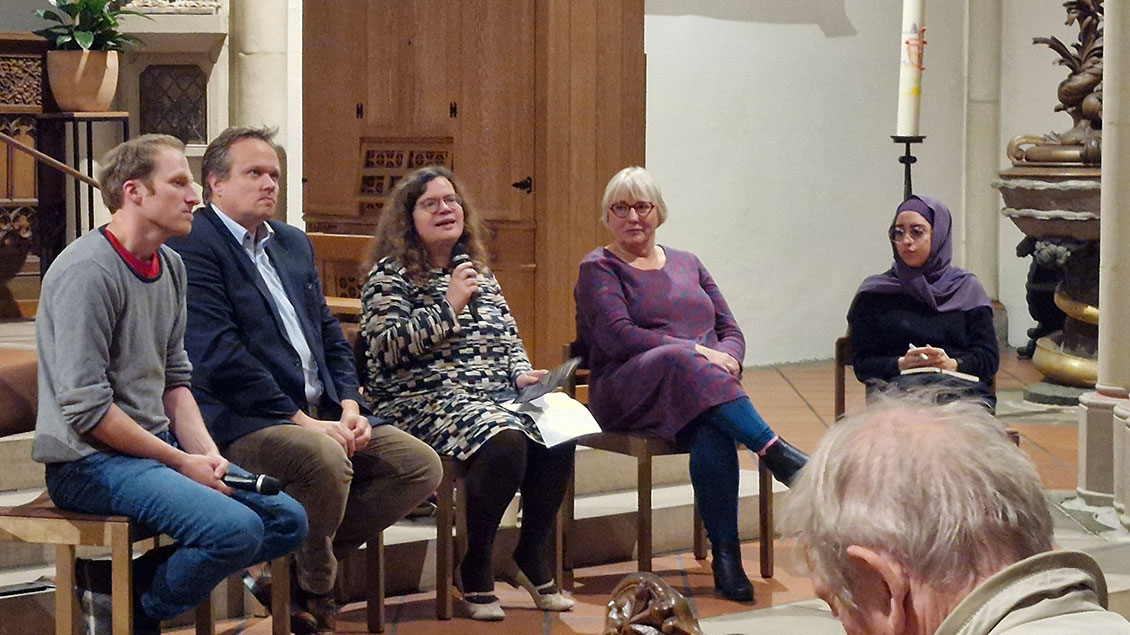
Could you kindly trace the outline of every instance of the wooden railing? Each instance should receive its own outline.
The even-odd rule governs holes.
[[[99,183],[94,179],[35,149],[27,146],[8,135],[0,132],[0,140],[17,150],[30,155],[36,160],[85,183],[96,189],[100,189]]]

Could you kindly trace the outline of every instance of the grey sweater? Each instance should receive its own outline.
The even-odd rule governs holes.
[[[190,385],[191,366],[183,345],[186,316],[185,297],[186,273],[180,257],[168,247],[160,246],[161,271],[154,279],[143,278],[124,261],[101,231],[92,231],[65,248],[44,276],[36,324],[38,359],[38,414],[32,458],[44,463],[73,461],[108,448],[88,434],[101,420],[113,403],[147,430],[158,434],[170,426],[163,405],[163,394],[170,388]]]

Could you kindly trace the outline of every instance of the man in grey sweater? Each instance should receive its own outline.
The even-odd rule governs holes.
[[[47,489],[56,506],[79,512],[128,516],[144,529],[176,539],[176,549],[158,550],[144,567],[135,564],[134,626],[137,633],[159,633],[159,621],[181,614],[201,601],[219,581],[251,564],[279,557],[297,548],[308,532],[303,507],[286,495],[270,496],[230,489],[222,480],[227,473],[247,473],[223,459],[205,426],[190,389],[191,366],[184,348],[186,274],[180,258],[163,244],[168,237],[188,234],[198,199],[181,142],[165,135],[146,135],[115,147],[103,159],[99,176],[103,199],[113,214],[111,222],[75,241],[60,254],[43,279],[37,322],[39,366],[39,406],[33,458],[46,464]]]

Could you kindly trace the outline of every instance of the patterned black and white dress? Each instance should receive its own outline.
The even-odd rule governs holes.
[[[473,320],[467,307],[457,316],[446,297],[451,274],[446,270],[432,269],[426,287],[409,282],[401,265],[386,257],[372,267],[362,291],[363,312],[360,327],[365,348],[366,382],[364,397],[372,411],[432,446],[439,453],[465,460],[493,435],[505,429],[518,429],[537,442],[543,442],[530,417],[510,412],[497,404],[515,396],[515,377],[532,369],[513,317],[493,274],[479,271],[478,320]]]

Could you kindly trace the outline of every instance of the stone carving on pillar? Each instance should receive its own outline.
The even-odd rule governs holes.
[[[125,7],[129,9],[148,14],[170,14],[185,13],[190,14],[213,13],[218,12],[222,4],[220,0],[132,0]]]
[[[1073,126],[1065,132],[1015,137],[1008,145],[1007,154],[1013,165],[1000,173],[1001,181],[995,184],[1003,196],[1003,213],[1027,236],[1016,249],[1019,257],[1033,256],[1027,287],[1030,312],[1039,325],[1028,332],[1031,341],[1019,351],[1021,357],[1029,354],[1046,379],[1026,389],[1024,398],[1047,403],[1074,404],[1084,389],[1094,387],[1097,376],[1098,275],[1103,51],[1103,0],[1073,0],[1064,3],[1068,25],[1079,25],[1078,40],[1069,47],[1056,38],[1035,37],[1033,43],[1046,45],[1061,56],[1058,63],[1071,69],[1068,77],[1057,87],[1058,110],[1072,116]]]

